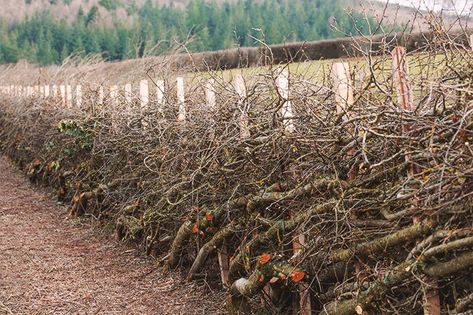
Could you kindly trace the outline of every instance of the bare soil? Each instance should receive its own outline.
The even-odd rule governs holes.
[[[56,204],[50,196],[40,189],[33,187],[25,178],[6,158],[0,158],[0,314],[192,314],[222,314],[221,298],[215,296],[207,286],[197,283],[181,284],[179,272],[164,274],[153,259],[142,256],[137,250],[116,241],[110,236],[102,232],[90,221],[69,218],[65,208]]]

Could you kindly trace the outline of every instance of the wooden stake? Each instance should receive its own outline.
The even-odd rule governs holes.
[[[100,107],[101,106],[104,104],[104,96],[105,98],[104,88],[103,86],[99,86],[98,90],[97,91],[97,103]]]
[[[149,102],[149,89],[148,80],[141,80],[139,85],[140,97],[140,102],[141,108],[142,110],[146,108],[148,106]]]
[[[392,53],[393,67],[393,76],[394,84],[397,90],[398,101],[402,109],[408,111],[414,111],[413,95],[410,83],[409,72],[406,55],[406,50],[403,46],[398,46],[393,49]]]
[[[411,112],[415,110],[413,99],[413,93],[410,79],[406,53],[406,49],[401,46],[397,46],[392,50],[393,70],[393,75],[394,85],[396,88],[398,97],[398,101],[403,111]],[[441,306],[437,281],[434,279],[426,276],[422,285],[424,300],[424,315],[441,315]],[[410,164],[408,171],[408,176],[414,178],[418,172],[414,164]],[[417,198],[412,201],[413,207],[419,207],[419,201]],[[411,159],[410,156],[406,154],[405,158],[408,163]],[[421,220],[419,217],[415,217],[413,221],[416,223]],[[409,132],[409,126],[403,126],[405,132]]]
[[[224,240],[222,244],[219,248],[217,252],[220,271],[222,283],[224,286],[228,286],[229,282],[229,259],[227,243]],[[214,88],[215,80],[213,79],[208,79],[205,85],[205,91],[206,105],[209,111],[214,111],[216,107],[216,97]]]
[[[53,85],[52,88],[52,95],[55,99],[58,95],[58,89],[57,85]]]
[[[118,108],[118,92],[119,90],[117,85],[112,85],[110,88],[110,98],[112,106],[114,113]]]
[[[49,85],[45,85],[44,88],[44,97],[49,98],[50,94],[50,87]]]
[[[334,63],[332,67],[332,77],[335,94],[335,99],[337,107],[337,114],[341,114],[350,110],[354,103],[353,88],[349,71],[349,64],[344,62],[342,63]]]
[[[165,100],[164,96],[165,90],[165,82],[162,80],[157,80],[156,83],[156,99],[158,107],[158,111],[161,113],[165,112],[164,111]]]
[[[65,85],[60,85],[60,91],[62,102],[62,103],[65,107],[66,103],[66,90]]]
[[[77,85],[76,88],[76,106],[79,108],[81,108],[82,104],[82,89],[81,85]]]
[[[284,130],[288,133],[292,133],[296,130],[293,121],[293,111],[290,99],[289,86],[289,72],[286,66],[285,68],[277,68],[277,76],[275,81],[278,92],[284,103],[281,108]],[[312,314],[311,309],[311,303],[309,291],[309,284],[303,281],[298,284],[299,294],[300,296],[298,304],[300,315],[308,315]],[[293,251],[293,257],[297,257],[305,245],[305,237],[303,231],[297,229],[294,233],[294,238],[292,243]],[[295,213],[290,212],[288,217],[292,218]]]
[[[178,121],[183,123],[186,119],[185,95],[184,92],[184,78],[182,77],[177,77],[176,81],[177,87],[176,86],[177,90],[178,112]]]
[[[208,79],[205,85],[205,90],[206,104],[209,110],[211,111],[215,110],[216,106],[216,95],[214,87],[215,83],[215,81],[212,77],[211,79]]]
[[[118,116],[118,97],[119,89],[117,85],[114,85],[110,86],[110,95],[109,93],[111,106],[112,109],[110,117],[111,117],[111,127],[114,132],[117,130],[117,125],[116,120]]]
[[[249,122],[248,111],[246,97],[247,99],[247,92],[245,82],[243,76],[240,74],[236,74],[234,78],[234,87],[237,93],[239,98],[238,103],[241,114],[239,123],[240,129],[240,139],[242,140],[246,139],[250,137],[250,133]]]
[[[278,74],[275,82],[280,96],[283,100],[283,104],[281,108],[284,130],[288,133],[292,133],[296,130],[293,121],[293,116],[294,118],[292,104],[289,97],[289,72],[287,67],[283,68],[278,68],[277,72]]]
[[[222,282],[224,286],[228,286],[229,284],[229,261],[228,248],[225,240],[223,242],[218,251],[218,259],[220,270]]]
[[[70,84],[66,85],[66,106],[70,108],[71,106],[72,108],[72,99],[73,97],[72,92],[72,88]]]
[[[124,85],[124,93],[125,99],[128,104],[131,104],[132,100],[132,84],[128,83]]]

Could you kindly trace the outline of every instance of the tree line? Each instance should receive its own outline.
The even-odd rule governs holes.
[[[223,49],[241,46],[259,46],[263,43],[272,44],[286,42],[325,39],[353,34],[377,32],[377,24],[374,18],[357,13],[348,14],[344,11],[340,0],[266,0],[262,1],[246,0],[221,3],[190,0],[185,8],[168,5],[160,6],[149,0],[142,6],[131,5],[127,7],[127,14],[133,19],[125,21],[115,15],[112,27],[102,24],[98,8],[94,6],[86,12],[80,8],[74,23],[53,17],[48,11],[38,12],[20,22],[10,25],[0,19],[0,63],[13,63],[23,59],[43,65],[58,64],[72,54],[84,55],[99,54],[106,60],[121,60],[161,54],[184,47],[191,52]],[[110,11],[116,10],[115,6],[109,6]]]

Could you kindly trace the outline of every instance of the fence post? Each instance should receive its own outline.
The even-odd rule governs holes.
[[[60,85],[60,91],[62,102],[62,103],[65,107],[66,103],[66,90],[65,85]]]
[[[413,99],[413,93],[411,83],[409,76],[409,70],[407,60],[406,47],[398,46],[392,50],[393,74],[394,85],[396,88],[398,97],[398,101],[403,111],[410,112],[415,110]],[[429,276],[425,276],[422,286],[424,303],[424,315],[441,315],[441,307],[437,281]],[[409,177],[413,178],[418,174],[418,170],[414,164],[409,163],[408,174]],[[419,207],[419,199],[414,199],[412,202],[413,207]],[[406,155],[405,158],[407,162],[411,161],[410,155]],[[410,128],[404,125],[403,127],[404,131],[408,132]],[[414,223],[420,221],[420,217],[414,217]]]
[[[209,110],[210,109],[211,111],[215,110],[216,106],[216,94],[214,88],[215,81],[212,77],[211,79],[208,79],[205,85],[205,90],[206,104]]]
[[[289,98],[289,71],[287,67],[283,68],[277,68],[277,74],[276,81],[275,81],[279,94],[283,101],[283,104],[281,108],[282,117],[284,129],[287,133],[292,133],[296,130],[293,121],[293,116],[294,118],[292,104]]]
[[[156,99],[158,107],[158,111],[163,114],[165,101],[164,95],[165,91],[165,84],[164,80],[157,80],[156,83]]]
[[[55,99],[58,95],[58,89],[57,85],[54,84],[52,87],[52,95]]]
[[[132,84],[128,83],[126,85],[125,83],[124,89],[125,99],[128,104],[131,104],[132,100]]]
[[[281,68],[281,67],[277,69],[277,74],[275,82],[279,95],[283,102],[281,109],[284,131],[289,134],[295,132],[295,127],[293,121],[293,111],[292,104],[290,100],[289,83],[289,71],[287,67]],[[310,289],[309,284],[302,280],[298,285],[298,289],[300,297],[299,300],[299,315],[308,315],[312,314],[311,310]],[[294,236],[292,244],[294,257],[296,257],[302,250],[305,245],[305,236],[302,230],[298,229],[294,232]],[[289,211],[289,216],[291,219],[294,215],[293,211]]]
[[[247,103],[246,99],[247,97],[247,92],[243,76],[240,73],[235,75],[234,80],[234,87],[239,97],[238,101],[238,105],[241,113],[239,124],[240,130],[240,140],[246,139],[250,137],[250,133]]]
[[[72,88],[70,84],[67,84],[66,87],[66,107],[70,108],[71,106],[72,108],[72,97],[73,99],[72,92]]]
[[[350,76],[349,70],[350,68],[348,62],[341,62],[337,63],[334,63],[332,67],[332,75],[333,85],[335,93],[335,98],[337,113],[340,114],[345,113],[345,115],[349,116],[348,112],[349,112],[354,103],[353,88]]]
[[[228,249],[225,239],[219,247],[217,251],[217,256],[220,270],[221,278],[223,285],[227,287],[229,280],[229,260]],[[205,92],[206,106],[210,111],[214,111],[216,107],[216,96],[214,88],[215,80],[212,78],[208,79],[205,85]]]
[[[97,104],[101,106],[104,104],[104,89],[103,85],[100,85],[97,92]]]
[[[45,98],[49,98],[50,94],[50,87],[49,85],[45,85],[44,88],[44,96]]]
[[[414,111],[413,96],[410,83],[409,72],[406,55],[406,50],[403,46],[398,46],[393,49],[392,53],[393,69],[393,78],[394,84],[397,90],[397,94],[398,102],[403,110],[410,111]]]
[[[111,127],[113,131],[117,131],[117,125],[116,118],[119,117],[118,112],[118,99],[119,89],[117,85],[114,85],[110,86],[110,93],[109,93],[111,108],[111,112],[110,116],[111,120]]]
[[[184,78],[182,77],[177,77],[176,82],[177,95],[178,107],[178,121],[183,123],[186,119],[186,114],[185,97],[184,82]]]
[[[118,90],[119,90],[117,85],[114,85],[110,86],[110,100],[112,107],[114,113],[118,108]]]
[[[149,102],[149,89],[148,80],[141,80],[139,85],[140,87],[140,100],[141,108],[142,110],[146,108]]]
[[[81,85],[77,85],[76,88],[76,106],[79,108],[81,108],[82,104],[82,89]]]

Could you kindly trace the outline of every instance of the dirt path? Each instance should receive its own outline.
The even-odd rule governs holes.
[[[190,314],[218,314],[216,303],[208,303],[213,298],[196,284],[181,286],[177,276],[163,275],[156,267],[152,260],[141,256],[134,250],[98,233],[91,225],[67,218],[65,210],[57,205],[45,193],[33,188],[23,176],[4,158],[0,158],[0,314]]]

